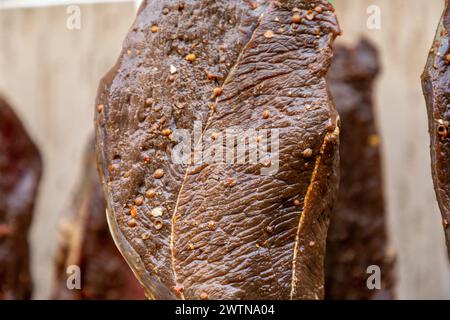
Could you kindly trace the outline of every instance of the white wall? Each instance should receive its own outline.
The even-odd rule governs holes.
[[[70,30],[66,28],[66,6],[30,9],[0,10],[0,90],[13,104],[42,151],[45,164],[43,179],[31,234],[35,298],[45,298],[49,296],[53,265],[53,254],[57,244],[57,229],[58,219],[65,211],[70,202],[80,169],[80,162],[88,137],[93,131],[93,109],[98,81],[114,63],[120,51],[123,39],[134,18],[134,4],[130,2],[121,4],[81,5],[81,30]]]
[[[378,45],[382,57],[383,71],[378,84],[377,96],[379,121],[384,142],[385,178],[390,224],[390,236],[397,250],[398,258],[398,275],[399,279],[398,294],[399,298],[411,299],[450,298],[450,276],[440,215],[435,198],[431,177],[428,128],[425,104],[421,89],[420,78],[445,1],[403,0],[333,0],[344,34],[340,41],[354,41],[363,34],[371,39]],[[377,5],[381,10],[381,30],[369,30],[366,25],[368,16],[366,10],[369,5]]]

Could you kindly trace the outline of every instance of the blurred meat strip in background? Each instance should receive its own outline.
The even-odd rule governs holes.
[[[32,292],[32,282],[30,270],[28,234],[32,219],[36,196],[41,176],[42,164],[40,153],[19,119],[7,102],[0,96],[0,300],[7,299],[30,299]]]
[[[81,181],[74,195],[72,208],[60,225],[60,243],[56,259],[56,276],[52,299],[69,299],[73,300],[88,299],[146,299],[143,290],[125,261],[116,247],[110,234],[106,218],[104,196],[96,168],[94,142],[90,141],[85,157],[84,169]],[[76,283],[74,277],[79,266],[81,289],[73,288]]]
[[[394,266],[395,254],[388,243],[382,173],[380,138],[377,132],[377,126],[374,112],[373,85],[380,68],[377,50],[371,43],[363,39],[354,47],[336,46],[334,59],[327,78],[341,121],[341,144],[340,148],[341,178],[338,199],[331,221],[327,242],[326,269],[326,299],[394,299]],[[376,285],[377,267],[380,271],[381,289],[370,290],[367,285],[368,278],[373,275],[369,280],[369,285]],[[366,269],[370,266],[375,266],[375,269]]]

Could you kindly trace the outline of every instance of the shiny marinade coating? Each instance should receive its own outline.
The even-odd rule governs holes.
[[[379,72],[380,65],[376,48],[366,40],[361,40],[355,47],[338,46],[327,78],[341,121],[340,165],[341,175],[337,204],[331,218],[327,241],[325,295],[326,299],[392,299],[394,279],[393,256],[389,249],[387,233],[387,219],[383,194],[383,186],[380,139],[377,130],[373,98],[374,82]],[[366,283],[368,277],[367,268],[370,264],[381,267],[382,290],[369,290]]]
[[[52,295],[53,299],[74,300],[94,299],[99,300],[110,299],[117,300],[124,299],[128,300],[145,298],[143,290],[117,249],[110,234],[106,219],[105,201],[96,166],[94,147],[95,142],[91,141],[85,157],[81,183],[74,194],[73,206],[62,222],[58,249],[56,257],[56,276]],[[70,269],[68,274],[66,270],[71,266],[79,266],[81,274],[81,290],[75,290],[67,288],[67,280],[74,270]]]
[[[41,174],[42,166],[40,154],[36,146],[31,139],[17,116],[7,102],[0,97],[0,299],[31,299],[32,283],[30,271],[28,235]]]
[[[328,218],[336,193],[339,132],[337,116],[324,79],[332,57],[332,43],[339,30],[332,6],[326,1],[203,1],[145,1],[124,43],[124,49],[116,65],[100,83],[96,108],[97,154],[107,201],[109,224],[117,244],[151,299],[317,299],[323,296],[323,264]],[[178,129],[193,129],[195,119],[212,132],[222,132],[229,127],[244,130],[277,128],[279,132],[279,170],[272,175],[260,175],[263,164],[229,164],[217,163],[186,166],[172,162],[171,153],[177,146],[171,133]],[[203,145],[206,152],[213,146],[210,140]]]
[[[449,163],[450,155],[450,141],[448,135],[450,116],[449,110],[450,102],[450,54],[449,50],[450,12],[449,2],[447,0],[445,8],[440,22],[437,31],[422,77],[422,85],[427,107],[429,127],[429,131],[431,142],[430,146],[432,175],[437,199],[442,216],[449,257],[450,257],[450,230],[449,226],[450,218],[450,167]]]

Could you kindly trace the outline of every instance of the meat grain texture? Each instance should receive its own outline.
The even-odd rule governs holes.
[[[373,97],[374,83],[379,72],[380,66],[376,48],[366,40],[361,40],[355,47],[336,46],[334,59],[327,78],[342,124],[340,143],[340,183],[337,203],[331,219],[327,242],[326,267],[326,299],[394,299],[394,265],[395,255],[388,242],[387,227],[383,189],[381,147],[376,123]],[[381,290],[368,289],[366,282],[371,273],[367,274],[367,268],[372,265],[380,267],[381,275]]]
[[[96,106],[97,148],[98,160],[107,202],[108,221],[116,243],[145,289],[148,297],[154,299],[318,299],[323,297],[325,239],[338,182],[338,152],[339,136],[338,117],[326,86],[325,75],[331,62],[333,40],[340,32],[331,4],[326,1],[233,1],[144,1],[124,43],[124,48],[116,65],[100,83]],[[180,164],[171,159],[177,144],[174,134],[179,129],[193,130],[195,120],[202,124],[203,150],[208,153],[213,145],[208,132],[222,133],[228,128],[243,130],[279,129],[279,169],[270,175],[260,174],[268,163],[202,163]]]
[[[61,223],[59,246],[56,257],[56,274],[52,298],[64,300],[79,300],[94,299],[98,300],[113,299],[144,299],[145,295],[139,283],[117,249],[111,237],[105,216],[105,201],[96,166],[94,147],[94,141],[90,142],[84,161],[84,170],[80,184],[74,193],[73,206]],[[80,288],[74,288],[75,280],[72,276],[79,270],[73,268],[78,266],[80,273]]]
[[[30,299],[32,292],[32,281],[30,271],[28,234],[32,218],[39,182],[41,177],[42,163],[38,149],[28,134],[17,116],[7,102],[0,96],[0,299]]]
[[[438,202],[442,216],[449,257],[450,258],[450,167],[449,163],[450,155],[449,123],[450,119],[449,107],[450,105],[450,53],[449,49],[450,29],[450,9],[449,2],[446,1],[445,8],[437,29],[436,36],[431,49],[429,55],[422,77],[422,85],[427,107],[430,137],[431,141],[431,164],[434,186]]]

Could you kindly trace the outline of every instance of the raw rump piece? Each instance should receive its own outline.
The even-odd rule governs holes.
[[[437,199],[442,216],[449,258],[450,258],[450,165],[450,137],[448,136],[450,116],[450,53],[449,49],[450,31],[450,6],[448,1],[446,1],[445,8],[440,22],[437,31],[422,77],[422,87],[426,102],[429,122],[429,130],[431,141],[431,164],[433,181]]]
[[[324,255],[328,222],[338,185],[338,150],[339,136],[338,117],[324,79],[332,59],[332,43],[340,31],[331,5],[326,1],[263,1],[259,2],[202,0],[198,1],[145,1],[124,43],[124,49],[116,65],[100,83],[96,106],[97,152],[107,203],[109,224],[116,243],[146,290],[147,297],[155,299],[317,299],[323,297]],[[172,153],[177,146],[174,134],[181,129],[193,130],[195,120],[201,122],[204,151],[210,152],[216,135],[230,128],[244,130],[279,129],[279,169],[270,175],[260,173],[264,166],[274,167],[272,162],[254,163],[194,163],[185,166],[172,160]]]
[[[38,149],[33,142],[19,119],[7,102],[0,96],[0,300],[7,299],[30,299],[32,292],[32,281],[30,271],[28,235],[31,222],[42,169],[41,157]]]
[[[76,190],[72,208],[61,224],[59,247],[56,257],[56,275],[53,294],[53,299],[69,300],[87,300],[124,299],[128,300],[139,299],[145,299],[144,291],[117,249],[110,234],[106,218],[105,199],[96,167],[94,141],[90,142],[85,158],[81,182]],[[74,281],[68,277],[73,274],[74,270],[72,266],[79,267],[81,278],[81,289],[69,289],[67,283],[69,278],[69,284],[73,285]]]
[[[376,48],[366,40],[361,40],[355,47],[336,46],[334,59],[327,78],[341,121],[340,158],[340,183],[337,203],[331,217],[330,227],[327,240],[325,294],[325,299],[394,299],[394,265],[395,255],[389,243],[387,233],[387,219],[383,191],[381,148],[376,122],[373,97],[374,83],[379,72],[380,65]],[[366,269],[372,265],[379,266],[381,271],[381,290],[370,290],[366,283],[369,276]]]

